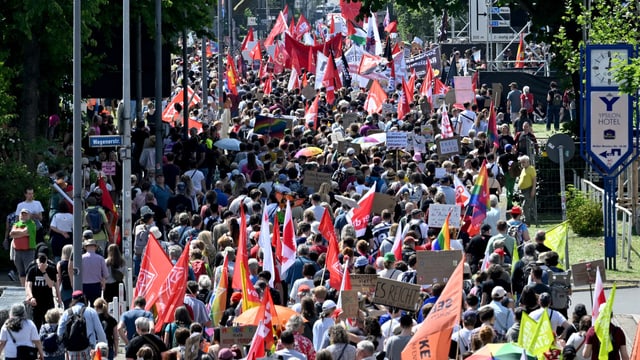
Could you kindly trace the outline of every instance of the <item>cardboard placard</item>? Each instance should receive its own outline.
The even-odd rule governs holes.
[[[388,149],[405,149],[408,143],[407,132],[401,131],[394,131],[392,132],[387,132],[386,141],[386,145]]]
[[[341,291],[342,309],[345,313],[348,318],[357,318],[359,314],[359,309],[358,290],[344,290],[346,291]]]
[[[220,328],[220,347],[230,347],[236,344],[241,346],[245,345],[250,344],[255,333],[257,329],[257,326],[251,325],[241,325],[243,326],[223,327]]]
[[[579,263],[571,265],[571,271],[573,275],[573,280],[574,286],[578,286],[591,284],[595,284],[596,272],[597,268],[599,268],[601,277],[603,282],[606,281],[606,272],[604,260],[600,259],[586,262]]]
[[[387,209],[393,212],[396,202],[394,197],[390,195],[382,193],[375,193],[374,198],[372,209],[372,214],[381,214],[382,210]]]
[[[307,99],[313,99],[316,95],[316,90],[315,90],[313,85],[309,85],[302,89],[301,93],[304,98]]]
[[[342,117],[343,124],[342,124],[344,129],[348,129],[348,128],[351,124],[359,122],[359,117],[357,113],[344,113]]]
[[[457,137],[453,137],[455,138],[439,139],[436,142],[438,156],[442,158],[460,154],[461,145],[460,144],[460,139]]]
[[[390,113],[393,113],[395,109],[394,108],[393,104],[387,103],[383,103],[382,106],[382,114],[383,116]],[[381,84],[382,87],[385,88],[385,87]]]
[[[444,177],[447,173],[445,168],[439,167],[435,169],[435,175],[436,179],[440,179]]]
[[[450,251],[420,251],[416,252],[417,259],[416,270],[417,268],[416,279],[418,285],[431,285],[435,283],[446,283],[462,258],[462,251],[458,250],[452,250]]]
[[[338,142],[338,152],[344,154],[346,154],[347,149],[352,148],[355,150],[356,155],[360,154],[361,150],[360,144],[351,143],[351,141],[343,140]]]
[[[106,162],[102,162],[102,171],[105,175],[109,176],[107,175],[115,176],[116,174],[116,163],[111,161],[104,161]]]
[[[461,209],[459,205],[451,204],[430,204],[428,211],[428,224],[430,228],[441,228],[443,225],[450,210],[451,214],[449,221],[449,228],[460,228],[460,213]]]
[[[378,274],[352,274],[351,277],[351,281],[352,289],[360,291],[364,293],[368,293],[373,291],[375,289],[378,277]]]
[[[421,303],[421,286],[383,278],[378,278],[377,281],[373,302],[379,304],[398,308],[411,311],[415,311],[419,310]]]
[[[330,173],[319,172],[317,171],[306,170],[304,173],[303,185],[307,187],[317,191],[323,183],[331,184],[331,180],[332,174]]]

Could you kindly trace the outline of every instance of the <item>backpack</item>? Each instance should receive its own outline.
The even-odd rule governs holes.
[[[518,161],[517,160],[513,160],[509,166],[508,169],[509,174],[513,179],[517,178],[520,174],[521,172],[521,168]]]
[[[90,345],[90,344],[87,332],[87,323],[84,314],[86,307],[85,305],[78,313],[74,313],[72,308],[68,310],[68,317],[65,330],[63,337],[63,342],[67,350],[72,351],[81,351],[87,349]]]
[[[43,349],[45,353],[55,353],[59,348],[59,339],[56,332],[57,328],[57,324],[51,324],[50,327],[50,332],[42,336],[41,338]]]
[[[145,226],[145,230],[137,234],[135,238],[134,253],[136,255],[141,256],[148,242],[149,234],[149,230],[150,229]]]
[[[551,290],[551,309],[563,310],[568,308],[570,304],[569,294],[571,289],[571,271],[561,272],[553,272],[551,269],[547,270],[548,280],[548,284]]]
[[[562,106],[563,104],[563,96],[558,91],[554,91],[554,93],[552,99],[552,105],[558,107]]]
[[[93,207],[95,208],[90,208],[86,210],[85,219],[89,229],[95,234],[101,232],[103,227],[103,219],[102,215],[97,208]]]
[[[508,225],[507,234],[516,240],[516,246],[520,246],[523,242],[523,238],[522,233],[523,233],[522,226],[523,224],[524,223],[520,222],[516,224],[514,223],[508,223]]]
[[[416,239],[418,243],[422,243],[421,242],[424,238],[423,234],[421,232],[421,228],[422,220],[416,221],[411,220],[409,227],[409,231],[415,231],[417,234],[419,238],[417,239]]]
[[[119,283],[120,282],[122,282],[124,278],[124,273],[120,270],[114,267],[111,267],[111,274],[115,281]]]
[[[498,169],[498,173],[495,177],[496,179],[499,183],[502,188],[505,184],[506,179],[501,168],[499,166]],[[493,164],[489,169],[489,171],[493,171],[494,166],[496,166],[496,164]]]

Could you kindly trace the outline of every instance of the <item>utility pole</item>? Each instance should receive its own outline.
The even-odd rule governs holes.
[[[162,133],[162,114],[163,110],[162,101],[162,33],[162,7],[161,0],[155,0],[155,42],[154,46],[155,54],[155,86],[154,90],[155,102],[155,111],[154,115],[156,132],[156,173],[162,171],[163,148]]]
[[[82,164],[81,145],[82,147],[82,126],[83,128],[81,109],[81,5],[81,0],[74,0],[73,19],[73,156],[73,167],[77,170],[73,172],[73,205],[75,210],[73,218],[73,253],[77,255],[74,262],[73,290],[82,290],[82,262],[80,256],[82,253],[82,217],[83,213],[82,190],[82,181],[83,177]]]
[[[128,270],[126,279],[127,293],[130,300],[133,293],[133,276],[132,272],[133,266],[131,236],[132,227],[131,196],[131,117],[131,90],[130,81],[131,77],[130,56],[130,17],[129,12],[130,4],[130,0],[123,0],[123,64],[123,100],[119,108],[118,114],[122,117],[122,126],[123,146],[121,153],[123,168],[122,174],[123,178],[122,211],[122,240],[124,252],[124,256]]]

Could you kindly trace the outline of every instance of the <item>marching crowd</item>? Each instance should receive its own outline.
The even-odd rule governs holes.
[[[238,97],[225,94],[225,117],[207,118],[209,111],[181,110],[199,119],[201,130],[191,127],[187,138],[177,125],[162,139],[155,139],[154,122],[139,118],[132,134],[134,160],[131,192],[134,221],[133,276],[138,277],[148,242],[157,240],[173,264],[188,250],[190,267],[183,306],[176,308],[174,321],[163,325],[161,333],[153,333],[155,318],[143,296],[133,299],[133,307],[116,320],[109,314],[107,302],[117,296],[127,270],[112,200],[119,198],[121,166],[115,154],[106,149],[85,149],[85,184],[70,184],[64,168],[46,171],[62,192],[71,193],[73,186],[83,186],[87,208],[83,210],[83,254],[72,253],[72,210],[62,194],[54,191],[47,214],[30,189],[25,190],[25,199],[7,219],[13,262],[26,294],[26,302],[1,313],[6,320],[0,332],[0,348],[8,359],[25,359],[26,353],[49,359],[89,359],[96,352],[112,360],[124,342],[126,359],[196,358],[229,360],[245,357],[247,343],[221,347],[220,328],[235,325],[243,307],[243,292],[230,287],[232,274],[240,268],[235,254],[248,253],[249,279],[261,299],[268,294],[275,304],[290,308],[294,313],[277,325],[274,355],[284,359],[401,359],[403,349],[433,310],[446,283],[419,283],[417,269],[433,265],[418,263],[417,252],[435,250],[441,228],[429,227],[429,209],[432,204],[460,205],[461,186],[471,191],[479,178],[484,176],[491,195],[483,224],[474,230],[469,216],[463,216],[461,227],[445,235],[458,240],[465,258],[462,315],[451,336],[450,358],[466,358],[489,343],[517,341],[523,313],[538,321],[546,311],[565,359],[596,359],[600,345],[585,306],[577,303],[569,315],[568,289],[563,294],[550,286],[553,273],[562,273],[558,252],[545,246],[545,233],[528,228],[535,220],[536,172],[530,160],[539,151],[524,102],[508,96],[512,121],[501,124],[497,140],[490,137],[488,106],[469,103],[451,108],[451,128],[462,139],[459,153],[442,159],[434,145],[424,152],[387,150],[384,143],[339,148],[335,135],[350,142],[377,132],[405,131],[420,134],[428,124],[439,140],[444,113],[431,106],[417,106],[426,100],[415,96],[409,113],[399,120],[395,108],[383,114],[364,112],[367,92],[345,88],[335,89],[335,102],[328,103],[326,87],[318,90],[318,119],[305,118],[305,108],[314,100],[304,97],[299,89],[287,90],[289,74],[275,74],[269,95],[255,72],[249,70],[241,80]],[[360,291],[358,317],[348,319],[338,303],[339,289],[329,286],[329,267],[337,266],[350,274],[376,274],[380,277],[422,286],[422,298],[417,311],[376,304],[373,293]],[[265,252],[259,243],[263,215],[267,217],[271,233],[287,237],[287,221],[293,224],[294,260],[285,272],[279,272],[287,257],[275,256],[275,272],[264,271]],[[362,234],[351,221],[352,211],[370,190],[392,196],[394,205],[370,216]],[[256,115],[291,116],[294,123],[278,138],[253,132]],[[98,105],[87,114],[93,134],[108,134],[115,121],[108,107]],[[329,214],[338,242],[337,264],[327,263],[331,245],[320,231],[325,213]],[[211,316],[210,301],[220,283],[230,284],[220,321]],[[628,359],[623,331],[611,325],[615,358]],[[82,256],[82,290],[72,290],[74,255]],[[163,162],[160,167],[148,162],[155,157],[155,142],[163,142]],[[320,172],[331,177],[315,189],[306,178]],[[237,148],[222,149],[215,145],[222,139],[237,139]],[[115,175],[105,175],[101,165],[109,159],[116,163]],[[395,107],[401,88],[390,91],[388,103]],[[238,249],[240,233],[246,233],[247,249]],[[189,60],[194,61],[201,55],[196,43]],[[343,127],[344,119],[354,114],[357,120]],[[508,212],[501,212],[499,204],[506,197]],[[511,203],[516,191],[523,195],[517,204]],[[313,81],[313,75],[300,74],[300,80]],[[552,102],[558,87],[552,83],[550,93]],[[193,84],[198,76],[193,70],[189,75]],[[273,241],[276,255],[279,238]]]

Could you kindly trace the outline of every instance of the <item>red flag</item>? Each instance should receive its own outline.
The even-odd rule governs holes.
[[[298,76],[298,72],[296,68],[292,68],[291,71],[288,83],[287,88],[288,91],[292,91],[294,89],[298,89],[300,88],[300,84]]]
[[[279,42],[275,45],[273,64],[274,62],[274,73],[278,74],[283,72],[283,71],[286,66],[289,56],[285,49],[283,44]]]
[[[261,60],[262,58],[262,54],[260,44],[261,43],[257,42],[249,54],[252,60]]]
[[[390,23],[384,28],[385,32],[390,33],[397,33],[397,23],[398,22],[394,21]]]
[[[434,104],[432,102],[432,95],[433,87],[432,89],[433,76],[433,72],[430,61],[427,61],[426,70],[426,74],[423,80],[423,82],[420,91],[420,95],[422,96],[426,96],[430,104]]]
[[[319,101],[318,96],[316,96],[313,101],[311,105],[305,112],[305,123],[308,124],[313,121],[315,125],[315,130],[319,129],[318,128],[318,113]]]
[[[459,323],[462,304],[463,282],[464,259],[461,259],[434,306],[435,311],[431,311],[416,332],[411,338],[402,352],[401,360],[436,359],[447,359],[448,355],[452,330]]]
[[[297,39],[299,40],[306,33],[311,30],[311,27],[309,23],[302,13],[300,15],[296,28],[296,32],[298,37]]]
[[[274,216],[273,227],[273,231],[272,244],[275,248],[276,259],[282,262],[282,243],[280,240],[279,225],[277,213]]]
[[[473,75],[472,77],[471,88],[474,94],[475,94],[476,88],[477,90],[477,85],[479,81],[479,71],[476,71]]]
[[[439,78],[435,78],[435,82],[434,91],[433,91],[435,94],[444,95],[449,91],[448,87],[443,83],[442,82]]]
[[[365,232],[370,220],[375,194],[376,185],[371,187],[362,197],[358,202],[358,207],[351,209],[347,216],[348,222],[352,224],[356,233],[356,236],[359,237],[364,236]]]
[[[377,80],[374,81],[370,89],[364,106],[367,113],[371,114],[381,112],[383,103],[387,100],[387,94],[382,88]]]
[[[329,284],[333,289],[339,289],[342,281],[343,271],[339,261],[339,246],[334,226],[328,211],[325,209],[318,229],[323,237],[328,241],[328,247],[325,265],[330,274],[330,279]]]
[[[308,72],[312,72],[315,71],[314,52],[314,47],[310,46],[308,49],[308,59],[307,70]]]
[[[407,115],[410,111],[410,104],[412,92],[409,91],[408,86],[404,78],[402,78],[402,87],[403,91],[402,94],[398,100],[397,111],[398,115],[398,119],[404,119],[405,115]]]
[[[287,30],[290,35],[295,38],[297,38],[297,27],[295,26],[295,22],[293,17],[292,16],[291,21],[288,30]]]
[[[520,36],[519,43],[517,51],[515,64],[514,67],[517,68],[524,68],[525,66],[524,61],[525,57],[524,50],[524,42],[523,35],[521,32]]]
[[[163,282],[163,286],[161,287],[158,299],[155,303],[156,310],[158,314],[158,319],[155,324],[155,332],[159,333],[162,329],[165,323],[171,323],[174,319],[175,309],[184,303],[184,298],[186,289],[189,270],[189,257],[190,241],[186,246],[177,262],[173,267],[168,277]]]
[[[270,73],[269,72],[265,79],[263,85],[263,91],[265,95],[267,95],[271,94],[272,90],[272,74]]]
[[[285,7],[283,8],[282,13],[285,21],[285,23],[288,18],[288,4],[285,3]]]
[[[250,27],[248,32],[243,41],[241,47],[241,51],[249,50],[248,49],[248,43],[254,41],[254,36],[253,29],[254,28]]]
[[[347,22],[350,20],[355,22],[355,18],[360,12],[361,6],[362,8],[362,3],[359,1],[340,0],[341,13]]]
[[[258,73],[258,78],[262,81],[267,75],[267,71],[265,63],[262,61],[260,61],[260,67]]]
[[[451,124],[445,104],[443,104],[442,108],[441,129],[441,135],[443,139],[450,138],[454,136],[454,132]]]
[[[322,81],[322,85],[326,88],[326,94],[327,104],[333,104],[335,100],[335,91],[341,87],[339,75],[335,65],[335,60],[332,55],[329,58],[329,59],[325,73]]]
[[[352,21],[350,20],[346,20],[347,28],[347,36],[355,35],[357,33],[354,25]]]
[[[111,239],[113,243],[119,243],[119,235],[121,234],[116,234],[117,222],[119,217],[117,209],[107,188],[103,177],[99,177],[98,181],[98,185],[102,192],[102,205],[104,208],[109,210],[109,214],[107,215],[109,219],[109,223],[108,225],[112,235],[113,235],[113,239]]]
[[[308,86],[308,74],[310,73],[306,72],[307,73],[303,74],[302,79],[302,88],[304,88]]]
[[[403,232],[402,225],[399,223],[395,233],[394,240],[391,251],[394,255],[396,259],[402,259],[402,253],[403,241],[402,234]],[[379,254],[380,256],[384,256],[386,254]]]
[[[266,327],[261,319],[259,323],[251,343],[249,350],[248,349],[246,360],[256,360],[265,356],[265,341],[270,332],[269,328]]]
[[[281,34],[287,30],[287,26],[286,19],[284,16],[282,10],[279,14],[275,24],[267,38],[265,39],[264,43],[265,47],[273,44],[276,37],[277,36]]]
[[[137,280],[136,285],[132,299],[141,296],[145,297],[147,301],[146,311],[150,309],[157,298],[163,281],[167,278],[172,270],[173,265],[167,255],[158,242],[154,235],[150,233],[146,249],[145,250]],[[133,300],[131,306],[133,308]]]
[[[238,77],[237,72],[235,68],[234,62],[230,54],[227,54],[227,65],[226,63],[227,68],[226,73],[227,81],[227,85],[232,94],[237,96],[238,94],[237,83],[238,85]]]
[[[408,83],[407,83],[412,95],[411,97],[413,100],[413,96],[415,95],[415,84],[417,79],[417,75],[415,71],[415,69],[413,69],[410,77]]]
[[[331,16],[331,22],[330,22],[328,38],[330,38],[335,34],[336,30],[335,25],[335,21],[333,16]]]
[[[296,249],[295,240],[295,231],[292,216],[292,212],[289,200],[287,202],[284,220],[283,236],[282,243],[283,243],[282,250],[282,264],[281,273],[285,273],[295,262]]]
[[[244,207],[240,206],[240,232],[238,240],[238,246],[233,277],[232,284],[233,289],[242,289],[242,310],[245,311],[249,308],[260,305],[260,299],[253,286],[251,286],[250,276],[248,264],[247,241],[247,233],[246,217],[244,213]]]
[[[593,291],[593,295],[594,303],[592,309],[592,316],[594,323],[597,318],[599,314],[600,310],[600,306],[606,302],[606,298],[604,290],[603,283],[599,267],[596,268],[596,273],[595,286]]]
[[[256,319],[261,320],[267,330],[267,334],[265,338],[266,348],[270,348],[273,346],[274,342],[273,324],[279,324],[281,323],[278,318],[272,298],[268,289],[265,289],[262,301],[256,315]]]

